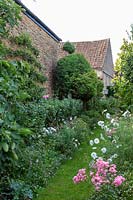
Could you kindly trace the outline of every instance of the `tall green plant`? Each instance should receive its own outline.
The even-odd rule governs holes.
[[[128,40],[124,39],[121,47],[121,51],[119,54],[119,56],[116,62],[115,70],[116,74],[114,80],[115,95],[120,99],[121,103],[122,106],[127,107],[133,105],[133,95],[132,97],[133,91],[133,26],[131,26],[131,33]]]
[[[70,95],[74,98],[83,100],[83,102],[86,102],[92,98],[92,97],[100,95],[100,94],[102,90],[102,85],[101,81],[97,78],[96,74],[93,70],[90,65],[84,57],[83,55],[77,54],[72,54],[60,59],[57,64],[57,67],[55,73],[55,90],[59,97],[60,98],[66,97],[69,95]]]

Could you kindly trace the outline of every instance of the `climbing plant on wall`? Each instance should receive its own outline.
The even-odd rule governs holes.
[[[17,25],[19,19],[20,20],[21,18],[21,14],[20,16],[21,11],[21,7],[18,5],[12,0],[0,0],[0,36],[4,37],[5,35],[7,36],[9,29],[15,25]]]

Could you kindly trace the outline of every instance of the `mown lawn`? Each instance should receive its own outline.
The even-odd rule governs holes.
[[[90,134],[89,138],[88,138],[74,154],[72,159],[65,162],[60,168],[54,177],[52,178],[47,187],[39,191],[39,195],[37,199],[35,200],[88,200],[88,198],[92,191],[93,191],[93,187],[91,183],[87,180],[88,181],[78,184],[74,184],[72,180],[73,176],[75,176],[80,168],[86,168],[89,172],[89,164],[90,160],[92,160],[90,155],[92,151],[91,147],[89,144],[89,139],[92,139],[96,137],[99,137],[99,131],[98,129],[94,131],[94,134]]]

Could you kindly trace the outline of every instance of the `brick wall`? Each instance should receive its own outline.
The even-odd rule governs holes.
[[[40,52],[39,57],[39,59],[38,59],[44,68],[44,74],[47,76],[48,80],[46,83],[47,93],[50,93],[48,94],[52,95],[52,73],[56,65],[57,59],[57,55],[59,43],[50,36],[42,29],[36,24],[28,17],[23,13],[22,14],[22,19],[19,24],[19,26],[15,27],[11,32],[11,34],[16,35],[20,34],[23,32],[27,33],[31,36],[33,44]]]

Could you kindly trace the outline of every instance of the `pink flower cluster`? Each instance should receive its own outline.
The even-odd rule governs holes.
[[[112,184],[116,187],[120,186],[123,182],[124,180],[125,182],[125,178],[121,176],[117,176],[116,173],[117,173],[116,166],[115,164],[108,164],[110,163],[102,160],[103,159],[98,159],[95,164],[94,164],[92,168],[93,168],[94,172],[92,171],[90,172],[91,180],[92,184],[94,185],[96,190],[100,190],[101,186],[105,184]]]
[[[114,179],[113,183],[115,186],[116,187],[120,186],[125,180],[126,179],[122,176],[118,176]]]
[[[42,98],[46,100],[47,99],[49,98],[49,95],[44,95]]]
[[[84,169],[79,169],[79,170],[76,176],[73,177],[73,181],[75,184],[85,181],[87,177],[86,174],[86,169],[82,168]]]

